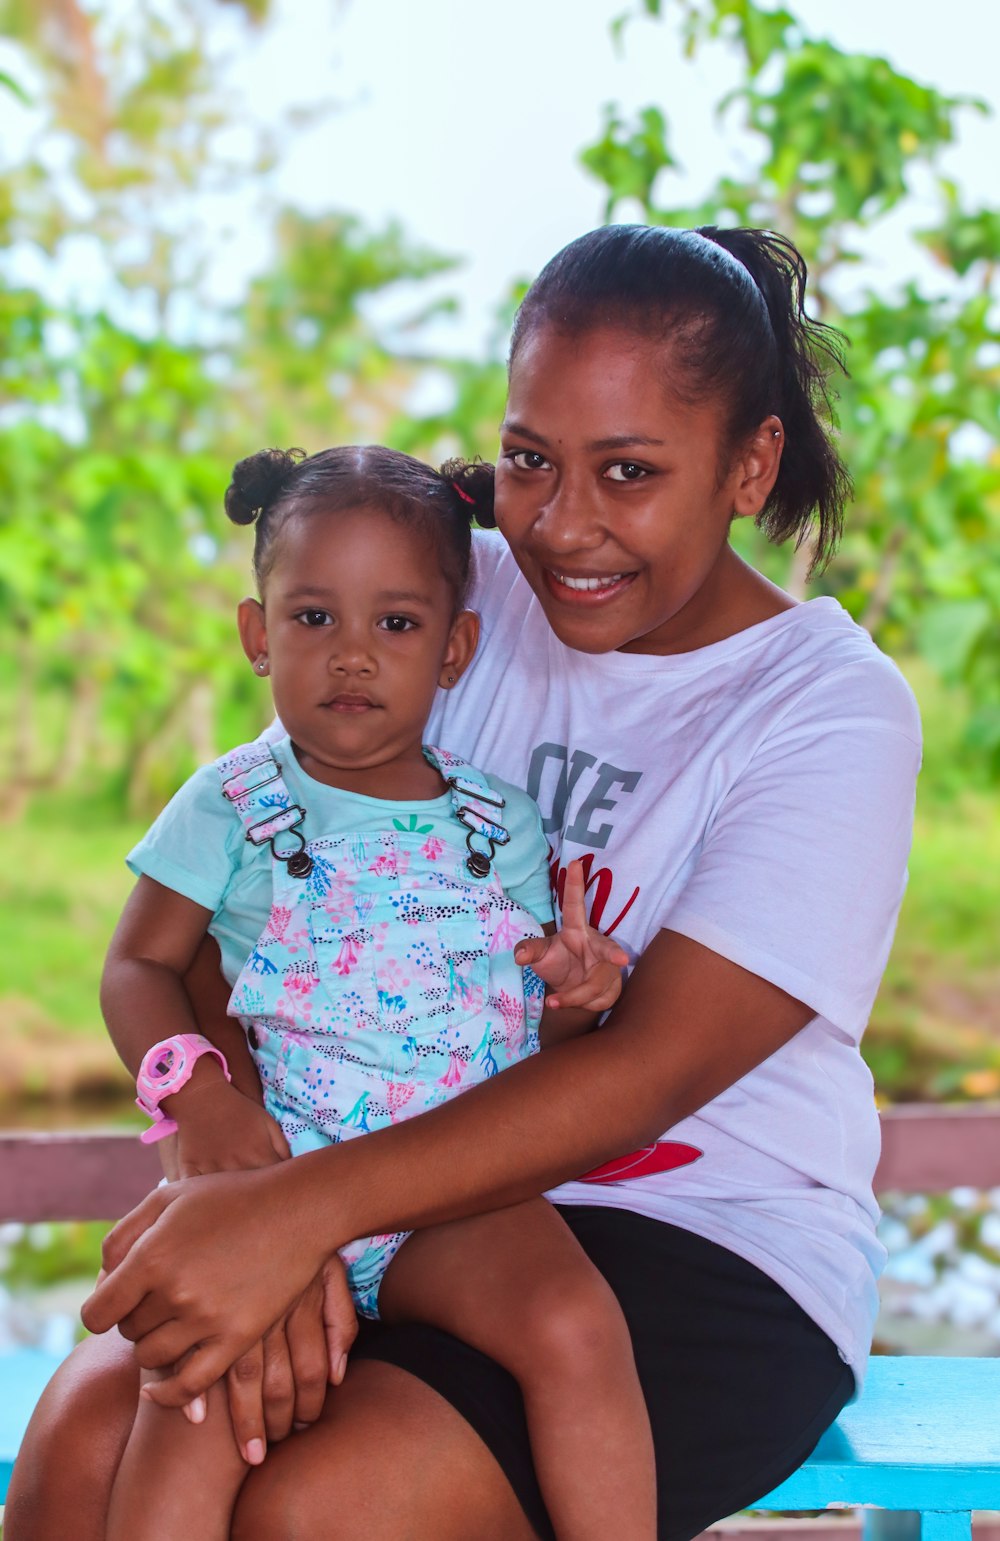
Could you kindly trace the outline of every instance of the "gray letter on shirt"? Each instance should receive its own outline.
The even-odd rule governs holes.
[[[547,835],[561,830],[568,800],[582,772],[596,764],[596,757],[580,750],[574,750],[570,764],[567,747],[554,743],[542,743],[533,750],[529,764],[527,792],[542,810],[542,829]],[[558,777],[548,815],[542,796],[542,783],[546,762],[549,758],[559,763]]]
[[[593,814],[599,810],[610,811],[615,808],[617,800],[607,800],[606,795],[615,784],[620,785],[624,792],[632,793],[641,778],[642,772],[622,770],[603,762],[598,768],[594,785],[582,805],[573,823],[565,832],[565,839],[596,848],[605,848],[613,826],[607,822],[596,829],[589,828],[589,822]]]

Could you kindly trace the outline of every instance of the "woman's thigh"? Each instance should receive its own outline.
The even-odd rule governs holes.
[[[114,1477],[133,1423],[139,1388],[138,1373],[130,1346],[116,1331],[84,1341],[58,1370],[37,1405],[16,1462],[4,1513],[4,1541],[95,1541],[104,1541],[108,1503]]]
[[[671,1226],[604,1206],[571,1206],[562,1212],[585,1250],[613,1287],[628,1322],[656,1445],[661,1541],[682,1541],[761,1496],[800,1464],[853,1391],[853,1377],[828,1338],[781,1288],[753,1266],[723,1248]],[[370,1356],[403,1367],[435,1388],[473,1426],[494,1454],[539,1536],[552,1537],[533,1471],[519,1388],[500,1367],[443,1333],[420,1325],[363,1331],[354,1358]]]
[[[361,1360],[353,1364],[342,1386],[329,1392],[325,1411],[318,1423],[271,1449],[264,1465],[252,1472],[243,1486],[233,1523],[231,1541],[408,1541],[536,1541],[536,1536],[495,1458],[460,1414],[421,1380],[391,1364]]]

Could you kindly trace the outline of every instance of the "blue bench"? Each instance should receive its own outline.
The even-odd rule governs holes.
[[[795,1474],[753,1506],[758,1509],[782,1511],[866,1506],[920,1514],[920,1541],[970,1541],[972,1510],[1000,1510],[1000,1358],[872,1357],[862,1398],[848,1407]]]
[[[858,1507],[907,1514],[919,1522],[920,1541],[969,1541],[972,1510],[1000,1510],[1000,1360],[877,1356],[870,1359],[864,1395],[844,1411],[799,1471],[751,1507],[776,1512]],[[0,1136],[0,1219],[99,1218],[123,1213],[152,1187],[158,1169],[149,1149],[128,1136]],[[883,1113],[883,1155],[876,1182],[880,1191],[938,1192],[967,1183],[982,1187],[1000,1186],[1000,1104],[987,1107],[939,1108],[900,1107]],[[4,1500],[16,1452],[37,1397],[58,1361],[35,1350],[0,1358],[0,1504]]]

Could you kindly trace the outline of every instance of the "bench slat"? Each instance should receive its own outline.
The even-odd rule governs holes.
[[[949,1511],[1000,1508],[1000,1358],[878,1357],[871,1358],[862,1399],[844,1409],[835,1425],[824,1435],[813,1454],[797,1472],[753,1506],[780,1510],[822,1508],[835,1504],[874,1505],[888,1509]]]

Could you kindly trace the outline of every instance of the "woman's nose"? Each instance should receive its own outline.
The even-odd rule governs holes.
[[[592,549],[600,545],[605,537],[602,520],[591,490],[581,481],[575,478],[562,476],[538,514],[535,525],[536,533],[545,543],[550,550],[567,552]]]

